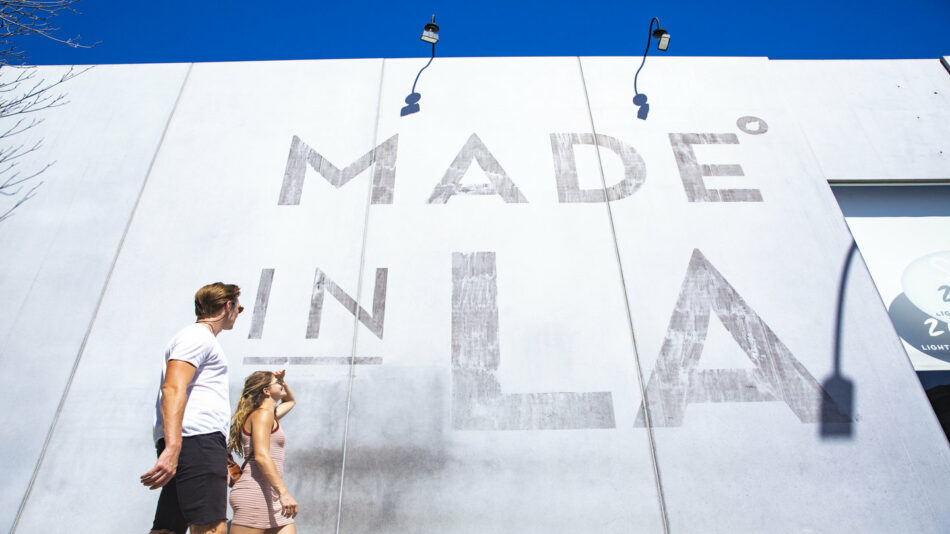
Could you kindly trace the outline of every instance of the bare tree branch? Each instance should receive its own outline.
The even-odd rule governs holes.
[[[1,133],[0,134],[0,139],[12,136],[27,130],[35,126],[44,120],[32,117],[29,123],[24,126],[23,125],[27,118],[21,118],[9,129]],[[3,149],[0,149],[0,154],[3,154]]]
[[[79,0],[0,0],[0,142],[29,131],[45,120],[34,114],[67,104],[66,95],[58,91],[62,84],[83,73],[91,67],[80,68],[70,67],[58,78],[47,79],[39,76],[37,67],[20,67],[29,58],[19,44],[19,38],[37,36],[76,48],[90,48],[96,44],[84,45],[79,43],[79,36],[72,38],[62,38],[57,35],[60,29],[52,24],[56,16],[63,14],[78,14],[74,7]],[[12,205],[7,208],[0,204],[0,223],[14,214],[14,210],[33,197],[43,181],[30,186],[31,182],[56,162],[36,166],[33,171],[22,172],[21,163],[27,163],[26,168],[34,167],[25,156],[38,152],[43,143],[41,139],[27,143],[0,146],[0,198],[12,198]]]
[[[0,68],[0,107],[0,142],[30,130],[43,122],[44,118],[28,115],[67,104],[65,94],[56,91],[61,85],[92,67],[78,68],[70,67],[60,76],[49,81],[44,78],[37,78],[37,67],[19,67],[8,66]],[[46,164],[31,172],[23,173],[19,166],[23,158],[39,150],[42,145],[42,139],[27,143],[0,146],[0,197],[4,197],[14,199],[10,207],[5,209],[0,205],[0,223],[13,215],[14,210],[30,199],[34,197],[42,182],[32,185],[24,195],[23,190],[31,181],[51,167],[54,162]],[[7,76],[12,69],[17,73],[12,76]],[[9,77],[10,81],[3,80]]]
[[[15,209],[34,196],[35,192],[44,182],[40,182],[33,187],[28,192],[15,202],[13,206],[6,210],[0,217],[0,222],[1,222],[10,217]]]
[[[32,67],[19,67],[8,66],[1,69],[4,73],[10,69],[16,69],[29,72],[19,72],[15,80],[5,83],[0,76],[0,94],[10,92],[16,95],[9,98],[0,97],[0,119],[11,116],[39,111],[66,104],[65,95],[52,92],[50,90],[82,74],[93,67],[85,67],[77,70],[76,66],[71,66],[60,78],[50,82],[44,79],[34,81],[36,69]]]
[[[0,150],[0,165],[12,161],[39,149],[43,141],[36,141],[34,145],[29,149],[25,151],[21,151],[25,145],[21,145],[14,147],[10,147]],[[0,177],[2,177],[2,173],[0,173]]]
[[[90,48],[96,44],[84,45],[79,43],[80,36],[63,39],[54,34],[61,29],[53,25],[54,18],[63,13],[79,14],[73,6],[80,0],[0,0],[0,65],[21,64],[28,58],[16,42],[16,38],[26,36],[38,36],[76,48]]]

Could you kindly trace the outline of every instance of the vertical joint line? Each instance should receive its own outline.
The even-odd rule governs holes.
[[[658,501],[664,533],[669,534],[669,525],[662,485],[657,460],[655,443],[646,394],[643,382],[643,375],[638,353],[635,333],[632,322],[632,314],[624,274],[617,235],[602,162],[600,149],[583,68],[580,57],[576,56],[579,69],[592,132],[597,155],[599,169],[608,217],[620,278],[629,330],[633,347],[633,352],[638,382],[641,394],[641,408],[644,414]]]
[[[379,89],[377,100],[377,114],[374,126],[373,139],[373,154],[366,200],[364,215],[357,288],[355,297],[354,324],[349,365],[344,431],[342,447],[340,489],[338,499],[338,509],[335,533],[339,534],[341,525],[344,488],[348,432],[353,385],[355,378],[357,342],[359,327],[360,307],[367,242],[369,215],[371,205],[374,182],[372,174],[377,164],[376,156],[384,77],[385,57],[381,61]]]
[[[37,478],[66,401],[92,329],[95,323],[118,260],[156,160],[163,144],[168,130],[174,116],[188,80],[194,63],[190,63],[183,79],[177,96],[151,160],[120,240],[91,318],[72,366],[66,385],[50,426],[35,467],[23,497],[17,511],[10,533],[13,534],[16,530]]]

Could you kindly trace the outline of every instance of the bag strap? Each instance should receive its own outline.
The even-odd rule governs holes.
[[[243,462],[241,466],[242,473],[247,464],[249,460],[253,458],[253,451],[251,455],[245,457]],[[230,452],[230,447],[228,447],[228,460],[230,463],[234,463],[236,465]]]

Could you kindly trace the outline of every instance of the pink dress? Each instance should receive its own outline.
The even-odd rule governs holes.
[[[242,429],[242,444],[245,458],[251,458],[244,467],[242,475],[232,488],[229,500],[234,513],[232,524],[258,529],[268,529],[294,523],[293,519],[282,516],[278,493],[268,481],[259,465],[252,456],[251,435]],[[279,474],[283,478],[284,449],[286,440],[285,435],[278,422],[270,437],[270,455]]]

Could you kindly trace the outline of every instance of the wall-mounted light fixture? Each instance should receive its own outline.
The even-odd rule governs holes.
[[[424,30],[420,38],[422,41],[427,42],[433,44],[437,43],[439,39],[438,30],[439,32],[439,26],[435,22],[433,13],[430,24],[429,22],[424,26]]]
[[[648,39],[646,48],[644,52],[640,67],[637,69],[634,80],[635,95],[633,101],[639,108],[638,114],[638,118],[646,120],[649,110],[649,104],[647,104],[647,95],[638,92],[637,83],[639,74],[643,67],[653,38],[658,39],[657,49],[664,52],[668,49],[670,40],[670,33],[661,27],[657,17],[652,17],[648,31]],[[656,29],[652,29],[655,21]]]
[[[652,31],[652,37],[658,39],[658,43],[657,48],[661,51],[667,51],[669,44],[670,38],[670,34],[666,30],[659,27],[659,23],[658,19],[654,17],[657,22],[657,29]],[[651,29],[652,27],[652,19],[651,21]]]
[[[420,38],[422,41],[432,44],[431,56],[429,60],[426,64],[417,74],[410,93],[405,99],[406,105],[400,110],[400,116],[406,116],[420,111],[420,107],[419,103],[422,95],[416,92],[416,86],[422,73],[434,60],[436,44],[439,40],[439,34],[438,36],[439,27],[435,22],[435,16],[433,14],[430,22],[424,26],[424,30]]]

